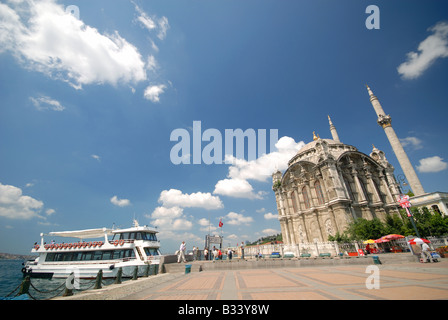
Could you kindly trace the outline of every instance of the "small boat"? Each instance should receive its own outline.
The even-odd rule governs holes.
[[[159,250],[160,242],[155,235],[159,232],[154,228],[147,226],[140,226],[135,219],[133,227],[122,229],[110,229],[104,228],[57,232],[51,232],[47,234],[41,234],[41,245],[35,244],[31,251],[40,255],[34,260],[25,262],[22,273],[36,278],[67,278],[72,272],[77,279],[94,279],[101,269],[103,274],[103,279],[115,278],[120,267],[124,277],[132,275],[137,265],[139,272],[144,272],[148,265],[159,265],[161,254]],[[80,241],[68,243],[64,242],[47,244],[44,240],[44,236],[72,238]]]

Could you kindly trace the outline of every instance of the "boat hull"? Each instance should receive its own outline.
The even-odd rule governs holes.
[[[100,264],[92,265],[44,265],[46,264],[38,265],[33,265],[22,268],[22,272],[24,276],[29,276],[32,278],[44,278],[48,279],[55,278],[68,278],[73,273],[75,278],[80,279],[95,279],[98,275],[99,271],[102,270],[102,279],[112,279],[117,277],[119,268],[122,268],[122,278],[132,278],[137,266],[137,274],[144,274],[147,270],[148,266],[158,266],[158,262],[146,263],[137,262],[133,263]],[[156,272],[154,268],[150,272]]]

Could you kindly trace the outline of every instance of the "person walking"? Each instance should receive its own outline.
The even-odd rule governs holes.
[[[430,249],[427,243],[423,243],[421,247],[422,247],[422,257],[423,262],[433,262],[433,260],[431,256]]]
[[[179,264],[181,260],[184,262],[186,262],[185,255],[186,245],[184,240],[180,246],[178,254],[178,262]]]
[[[231,249],[232,248],[228,248],[227,256],[229,260],[232,260],[232,257],[233,253]]]
[[[197,259],[197,253],[198,249],[194,246],[193,247],[193,261],[196,261]]]

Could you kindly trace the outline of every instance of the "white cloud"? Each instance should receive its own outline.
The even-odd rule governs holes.
[[[254,180],[262,182],[270,181],[272,174],[277,170],[285,170],[288,166],[288,161],[305,145],[303,141],[296,143],[294,139],[286,136],[279,139],[275,146],[277,150],[263,155],[255,160],[247,161],[243,159],[238,159],[232,156],[226,155],[226,162],[232,164],[229,168],[228,179],[219,180],[215,187],[214,193],[233,197],[255,199],[263,199],[264,192],[254,192],[252,185],[246,180]]]
[[[159,33],[158,31],[157,37],[161,40],[165,39],[166,37],[167,32],[170,26],[169,25],[168,19],[165,16],[161,18],[158,21]]]
[[[218,181],[213,192],[215,194],[216,194],[238,198],[258,199],[262,199],[263,193],[259,192],[260,193],[255,193],[252,186],[248,181],[241,179],[235,178],[237,179],[225,179]]]
[[[266,220],[277,219],[278,219],[278,215],[276,214],[274,214],[270,212],[265,214],[264,213],[264,217]]]
[[[428,69],[437,59],[448,57],[448,23],[440,22],[428,30],[434,32],[418,45],[418,52],[409,52],[407,55],[407,60],[397,68],[399,74],[405,79],[415,79],[422,75],[424,71]]]
[[[162,191],[159,198],[159,202],[163,204],[164,207],[171,207],[175,206],[182,207],[191,207],[202,208],[210,210],[219,209],[223,208],[223,204],[219,197],[213,195],[209,193],[204,193],[200,192],[189,194],[185,194],[181,191],[176,189],[171,189]]]
[[[138,16],[135,20],[140,23],[140,25],[149,31],[152,31],[157,30],[157,36],[160,40],[164,40],[166,37],[167,31],[169,28],[169,24],[168,19],[164,16],[161,18],[151,17],[145,12],[137,5],[134,3]]]
[[[41,96],[36,98],[32,97],[29,98],[37,110],[41,111],[50,110],[57,111],[61,111],[65,110],[65,109],[64,105],[63,107],[60,102],[47,96]]]
[[[407,138],[400,139],[400,141],[403,147],[405,147],[409,146],[415,149],[420,149],[424,146],[422,146],[423,141],[420,139],[416,137],[405,137]]]
[[[444,162],[442,158],[438,156],[435,156],[426,158],[420,160],[420,165],[417,166],[417,170],[420,172],[426,173],[433,172],[439,172],[447,169],[448,167],[448,163]]]
[[[254,221],[252,217],[248,217],[238,213],[232,212],[231,212],[227,214],[225,220],[226,223],[232,225],[248,225]]]
[[[58,4],[53,0],[43,1],[22,1],[13,3],[10,7],[0,2],[0,51],[11,51],[20,63],[26,68],[43,73],[53,78],[65,81],[74,87],[79,89],[88,84],[102,84],[107,83],[113,85],[120,83],[136,83],[147,79],[145,64],[137,48],[128,42],[116,31],[110,34],[101,34],[97,29],[85,24],[73,15],[65,12],[63,5]]]
[[[262,234],[267,235],[273,235],[281,233],[278,230],[269,228],[267,229],[262,230]]]
[[[286,136],[279,139],[275,145],[277,151],[270,152],[269,154],[265,154],[255,160],[249,161],[242,159],[237,159],[231,156],[226,158],[226,161],[230,161],[233,165],[229,168],[229,172],[228,176],[231,178],[238,178],[246,180],[255,180],[264,182],[270,179],[274,171],[287,169],[288,162],[298,151],[301,148],[305,145],[304,142],[295,142],[293,138],[287,137]]]
[[[187,230],[191,229],[193,225],[191,221],[187,220],[183,213],[183,209],[179,207],[173,207],[169,208],[163,207],[157,207],[150,216],[146,216],[152,220],[152,225],[156,226],[163,230]]]
[[[93,154],[92,153],[91,157],[96,160],[99,161],[101,161],[101,159],[99,155]]]
[[[166,88],[166,86],[162,84],[158,85],[152,85],[147,87],[144,92],[144,98],[151,101],[155,103],[160,102],[160,96],[164,91]]]
[[[36,217],[43,218],[39,214],[44,205],[42,201],[37,200],[29,196],[23,195],[21,189],[17,187],[9,185],[4,185],[0,183],[0,216],[12,219],[30,219]]]
[[[129,206],[131,204],[129,199],[118,199],[118,198],[115,194],[110,200],[111,203],[117,206],[122,207]]]

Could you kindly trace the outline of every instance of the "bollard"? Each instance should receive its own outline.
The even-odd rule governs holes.
[[[138,276],[138,266],[135,266],[132,280],[137,280]]]
[[[29,288],[31,283],[30,280],[30,276],[26,276],[24,280],[22,282],[20,286],[20,289],[17,295],[28,294],[29,292]]]
[[[66,286],[64,294],[61,296],[65,297],[68,296],[72,296],[73,294],[73,285],[75,280],[74,277],[74,272],[72,272],[68,277],[66,280]]]
[[[100,289],[102,288],[101,281],[102,283],[102,279],[103,273],[101,268],[98,272],[96,279],[96,280],[95,284],[94,289]]]
[[[121,284],[122,282],[122,268],[120,267],[117,272],[117,274],[114,284]]]
[[[62,296],[64,297],[69,296],[73,296],[73,291],[72,289],[68,289],[67,286],[64,293]]]

